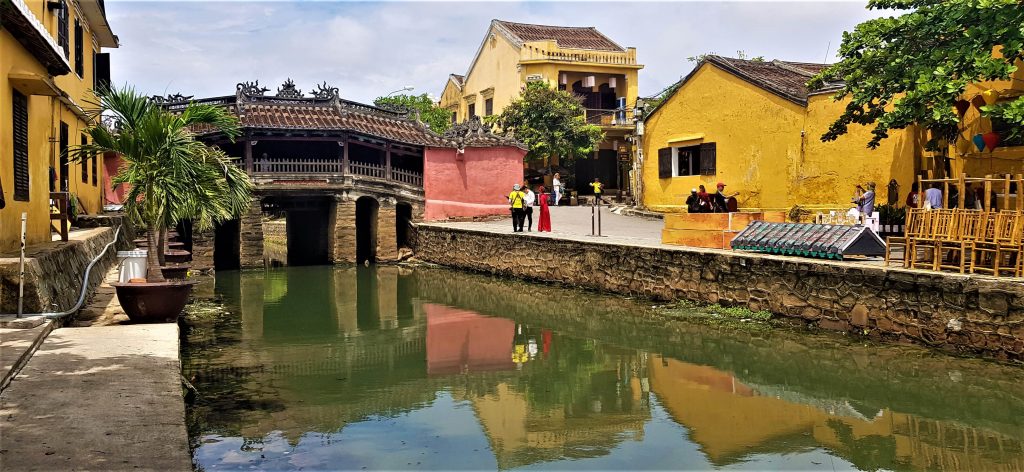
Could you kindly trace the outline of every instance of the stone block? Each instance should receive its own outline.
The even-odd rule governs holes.
[[[850,327],[849,322],[841,320],[824,318],[819,320],[818,321],[818,327],[825,329],[839,331],[849,331]]]
[[[862,327],[866,327],[868,324],[868,310],[866,306],[862,304],[856,304],[850,313],[850,322],[855,326]]]

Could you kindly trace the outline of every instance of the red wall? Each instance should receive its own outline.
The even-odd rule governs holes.
[[[119,172],[122,161],[120,155],[113,153],[105,153],[103,156],[103,163],[104,169],[103,179],[105,203],[119,204],[123,203],[124,196],[128,189],[126,185],[121,185],[115,190],[111,181]]]
[[[523,182],[523,158],[526,151],[516,147],[498,147],[476,148],[467,147],[461,155],[453,148],[426,148],[424,155],[424,194],[425,198],[424,219],[428,221],[459,217],[466,217],[507,214],[509,207],[505,198],[512,189],[513,184]]]

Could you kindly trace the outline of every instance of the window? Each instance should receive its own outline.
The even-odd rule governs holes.
[[[485,116],[489,116],[493,115],[493,98],[489,98],[485,100]]]
[[[457,113],[453,111],[451,111],[451,124],[453,125],[457,124]]]
[[[110,87],[110,60],[109,53],[95,53],[93,62],[94,90],[103,90]]]
[[[69,136],[69,130],[68,125],[62,121],[60,122],[59,147],[59,191],[64,192],[69,192],[69,162],[68,158]]]
[[[669,147],[658,149],[659,178],[667,178],[698,175],[715,175],[717,171],[716,154],[716,143],[703,143],[698,145],[678,147]]]
[[[74,53],[75,71],[80,78],[84,76],[84,46],[83,29],[79,19],[76,18],[74,25],[75,42],[74,45],[75,55]]]
[[[28,102],[27,97],[13,89],[12,97],[13,119],[13,154],[14,186],[13,199],[19,201],[29,201],[29,179],[28,138],[29,134],[28,125]]]
[[[467,113],[469,118],[472,118],[476,116],[475,109],[475,104],[469,104],[468,107],[468,113]]]
[[[81,170],[81,179],[82,183],[88,183],[89,179],[89,159],[84,158],[80,160]],[[81,138],[81,145],[84,146],[88,144],[87,138],[85,134],[82,134],[80,140]]]
[[[57,28],[58,44],[63,50],[66,58],[70,58],[69,40],[68,33],[69,24],[68,19],[69,7],[66,0],[59,0],[60,5],[57,11],[57,15],[58,23]]]
[[[91,158],[92,182],[92,184],[94,187],[98,185],[98,162],[97,164],[98,157],[94,154]]]

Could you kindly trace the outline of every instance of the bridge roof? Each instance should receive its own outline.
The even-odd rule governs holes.
[[[177,95],[151,98],[172,110],[182,109],[190,102],[220,105],[229,109],[239,118],[240,126],[245,130],[259,132],[277,131],[331,133],[356,133],[400,143],[423,146],[460,148],[464,147],[523,146],[510,137],[495,135],[479,124],[471,127],[458,127],[442,135],[434,132],[413,113],[406,109],[391,109],[340,99],[337,88],[322,84],[308,96],[304,95],[289,79],[278,90],[276,96],[265,95],[269,90],[256,81],[237,84],[235,95],[198,99]],[[213,127],[202,126],[192,130],[201,136],[217,133]]]

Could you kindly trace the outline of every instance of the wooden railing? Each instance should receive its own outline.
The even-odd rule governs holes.
[[[328,158],[312,158],[310,159],[274,159],[258,160],[253,162],[255,173],[296,174],[343,174],[342,162],[336,159]]]
[[[70,193],[66,192],[50,192],[50,212],[51,228],[54,220],[58,221],[58,226],[57,231],[61,237],[61,241],[68,242],[69,219],[70,215],[69,206]]]
[[[415,186],[423,186],[423,178],[422,174],[407,170],[396,168],[391,168],[391,180]]]
[[[371,163],[351,162],[349,165],[351,174],[382,179],[386,178],[385,166]]]

